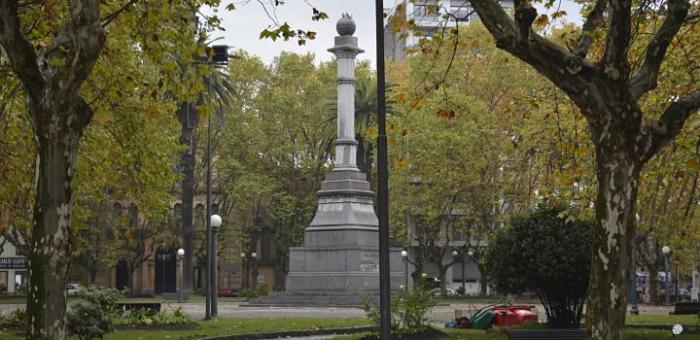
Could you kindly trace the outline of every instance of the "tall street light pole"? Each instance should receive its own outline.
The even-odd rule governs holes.
[[[463,252],[462,256],[461,267],[462,291],[465,296],[466,296],[466,278],[465,267],[467,258]]]
[[[253,263],[253,273],[254,271],[252,286],[253,289],[256,289],[257,279],[257,256],[256,252],[252,252],[251,257],[251,259]]]
[[[211,245],[212,243],[211,258],[212,261],[211,266],[211,270],[212,274],[211,285],[212,292],[211,301],[211,316],[215,318],[218,314],[218,276],[217,253],[216,251],[217,247],[217,237],[218,231],[222,223],[222,220],[220,216],[215,214],[210,217],[210,223],[212,232]]]
[[[670,304],[670,294],[671,282],[669,272],[669,256],[671,252],[671,250],[669,246],[663,246],[662,248],[662,252],[664,256],[665,262],[664,268],[665,272],[666,290],[665,298],[665,302],[667,305]]]
[[[241,287],[242,288],[240,289],[247,288],[248,272],[248,267],[246,259],[246,253],[241,251],[240,255],[242,262]]]
[[[206,194],[206,224],[207,222],[206,235],[207,253],[206,260],[207,264],[206,277],[206,296],[205,319],[209,320],[212,316],[212,302],[215,298],[216,293],[213,289],[214,281],[213,273],[215,266],[212,261],[213,257],[212,253],[214,252],[212,239],[211,212],[212,195],[211,190],[211,178],[212,174],[211,167],[212,160],[211,147],[211,114],[209,114],[207,128],[207,168],[206,185],[207,189]],[[208,91],[208,99],[210,108],[212,107],[211,103],[212,93],[212,81],[213,71],[211,66],[215,64],[227,64],[229,56],[228,53],[228,46],[224,45],[215,45],[206,48],[207,56],[206,61],[210,69],[210,73],[207,79]]]
[[[386,130],[385,75],[384,44],[384,19],[383,0],[375,0],[375,7],[377,77],[377,111],[378,133],[377,139],[378,173],[378,197],[377,204],[379,228],[379,255],[380,309],[380,320],[381,340],[389,340],[391,335],[390,321],[391,323],[390,288],[389,244],[388,181],[387,141]]]
[[[408,253],[406,250],[402,250],[401,253],[402,258],[404,263],[404,277],[405,281],[404,286],[404,291],[408,291],[408,258],[407,260]]]

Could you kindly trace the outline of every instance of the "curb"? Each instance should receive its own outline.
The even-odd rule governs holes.
[[[271,339],[291,337],[300,337],[320,335],[346,334],[366,332],[374,330],[376,328],[372,326],[361,326],[357,327],[325,328],[321,329],[289,331],[282,331],[263,333],[245,333],[229,335],[216,336],[199,338],[201,340],[235,340],[258,339]]]

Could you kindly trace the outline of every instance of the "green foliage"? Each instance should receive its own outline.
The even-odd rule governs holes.
[[[261,285],[258,285],[254,288],[244,288],[240,290],[239,296],[243,298],[250,298],[248,299],[256,298],[261,296],[266,295],[269,293],[270,289],[267,285],[259,284]]]
[[[179,306],[177,309],[158,312],[147,308],[138,308],[129,310],[124,313],[118,321],[118,323],[128,326],[151,325],[179,325],[191,323],[192,321],[182,310]]]
[[[392,298],[391,305],[392,312],[391,329],[393,334],[415,334],[423,332],[430,328],[430,326],[427,314],[435,304],[429,291],[420,287],[416,287],[412,290],[402,292]],[[380,321],[380,308],[368,300],[363,301],[362,308],[365,312],[368,319],[379,329]]]
[[[28,314],[25,308],[17,308],[6,315],[0,314],[0,324],[7,326],[25,326],[27,322],[27,318]]]
[[[120,292],[114,289],[107,289],[96,287],[91,287],[86,289],[81,290],[78,295],[82,299],[73,304],[69,310],[67,316],[69,333],[78,336],[79,339],[88,339],[103,338],[104,335],[112,331],[114,327],[114,319],[117,313],[114,303],[123,296]]]
[[[537,294],[545,308],[550,325],[555,328],[575,328],[580,326],[581,313],[588,286],[589,278],[593,223],[588,221],[577,220],[571,216],[567,216],[563,209],[540,206],[537,210],[526,215],[513,218],[511,224],[497,231],[491,241],[485,253],[484,264],[488,271],[490,280],[499,292],[515,294],[530,291]]]
[[[583,120],[565,95],[522,63],[489,43],[491,38],[479,22],[461,26],[429,39],[422,39],[417,48],[409,54],[408,63],[390,65],[390,78],[394,83],[390,96],[394,101],[388,125],[390,162],[392,173],[390,177],[392,232],[395,239],[417,241],[419,245],[415,260],[419,267],[428,263],[449,263],[449,255],[453,250],[450,241],[456,238],[472,240],[469,246],[477,260],[490,235],[511,217],[525,212],[538,203],[549,200],[570,201],[572,209],[590,215],[595,186],[595,175],[591,167],[594,149],[586,140],[587,132],[583,127]],[[407,224],[413,227],[412,234],[406,236]],[[442,276],[451,266],[438,268]],[[487,270],[479,264],[479,270],[483,273]]]

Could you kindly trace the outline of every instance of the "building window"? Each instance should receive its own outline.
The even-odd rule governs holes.
[[[23,293],[27,292],[27,272],[25,271],[16,271],[15,274],[14,282],[15,286],[15,292],[18,293]]]
[[[7,293],[8,291],[8,272],[6,271],[0,271],[0,293]]]
[[[425,21],[437,21],[439,18],[439,5],[437,0],[419,0],[414,3],[413,10],[413,15],[416,20]]]
[[[469,17],[472,11],[471,5],[470,5],[469,1],[465,0],[450,0],[450,12],[453,16],[461,21],[469,21]]]

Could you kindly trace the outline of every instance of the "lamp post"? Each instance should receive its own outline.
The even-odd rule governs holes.
[[[243,271],[242,275],[241,276],[241,289],[246,288],[247,288],[248,274],[248,265],[246,259],[246,253],[241,251],[240,256],[242,261]]]
[[[183,268],[184,270],[183,257],[185,254],[185,250],[181,248],[177,250],[178,259],[180,263],[180,280],[178,294],[178,303],[182,303],[182,292],[184,281],[184,275]]]
[[[207,272],[207,287],[205,315],[205,319],[209,319],[217,313],[211,311],[216,308],[213,304],[215,304],[216,293],[213,289],[214,283],[212,282],[214,277],[213,274],[214,269],[212,258],[216,256],[212,254],[212,240],[211,211],[211,203],[212,199],[211,186],[211,178],[212,174],[211,167],[212,158],[211,151],[211,114],[209,114],[207,124],[207,157],[206,196],[206,216],[211,216],[207,220],[206,238],[207,262],[208,269]],[[212,88],[211,79],[213,73],[210,67],[215,64],[225,65],[228,61],[228,46],[224,45],[216,45],[206,48],[206,63],[209,65],[210,71],[209,77],[207,78],[209,107],[211,107]]]
[[[408,289],[408,258],[407,260],[408,253],[406,250],[402,250],[401,252],[401,256],[404,263],[404,277],[405,275],[404,291],[407,291]]]
[[[463,263],[467,261],[463,261],[462,267],[463,279],[463,283],[462,281],[463,289],[466,296],[466,287],[465,283],[466,279],[465,267],[465,263]],[[471,259],[473,258],[474,254],[474,252],[470,250],[467,253],[468,258]]]
[[[218,215],[215,214],[210,216],[210,224],[212,233],[210,255],[211,263],[209,264],[211,269],[210,282],[211,293],[210,300],[210,317],[216,317],[218,313],[218,276],[217,255],[216,251],[217,247],[217,234],[219,229],[222,224],[222,218]]]
[[[633,314],[638,315],[639,311],[637,303],[637,274],[636,261],[635,256],[633,256],[630,277],[630,281],[628,293],[628,297],[630,306],[630,313]],[[640,222],[640,215],[636,212],[635,219],[638,226]]]
[[[457,256],[458,258],[459,252],[457,250],[453,250],[452,254],[453,256],[453,263],[456,262]],[[464,276],[463,269],[464,271],[463,260],[463,256],[462,259],[462,277],[462,281],[464,281]],[[454,276],[452,281],[454,282]]]
[[[375,0],[375,9],[376,48],[377,73],[377,171],[378,175],[377,196],[377,209],[379,233],[379,266],[380,310],[380,333],[381,339],[391,339],[391,307],[389,245],[389,213],[388,166],[386,119],[385,76],[384,31],[384,15],[383,0]]]
[[[256,252],[252,252],[251,255],[251,259],[253,262],[253,269],[254,275],[252,284],[252,288],[255,289],[256,288],[257,274],[257,265],[256,261],[257,257],[257,253]]]
[[[665,302],[666,304],[670,304],[670,284],[671,282],[669,274],[669,258],[671,251],[670,247],[668,246],[663,246],[662,248],[662,252],[664,256],[665,262],[664,271],[665,269],[666,287]]]

